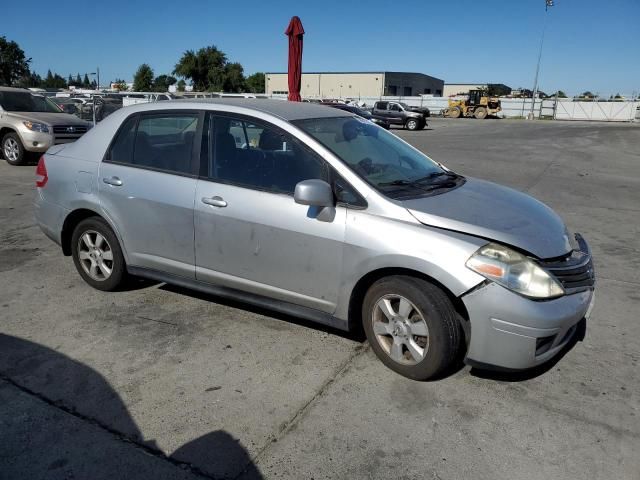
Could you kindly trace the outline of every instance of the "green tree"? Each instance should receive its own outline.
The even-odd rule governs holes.
[[[24,52],[15,41],[8,41],[5,36],[0,36],[0,85],[10,86],[30,74],[29,64],[32,58],[26,58]]]
[[[178,81],[177,86],[177,91],[181,92],[185,92],[186,82],[182,79]]]
[[[191,50],[186,51],[175,66],[173,74],[190,80],[197,91],[218,91],[223,90],[226,76],[227,56],[213,45],[202,48],[195,52]]]
[[[152,91],[157,92],[167,92],[170,86],[176,84],[177,80],[175,77],[164,74],[157,76],[154,80],[152,87]]]
[[[511,94],[512,89],[504,84],[488,84],[487,93],[490,96],[503,96]]]
[[[246,86],[248,92],[255,93],[265,93],[265,75],[261,72],[257,72],[247,77],[245,82]]]
[[[79,73],[78,72],[74,83],[76,87],[81,87],[82,85],[82,81],[81,77]]]
[[[75,86],[73,78],[71,74],[70,73],[68,77],[67,84],[70,86]]]
[[[33,72],[28,73],[30,74],[25,75],[13,84],[16,86],[21,88],[42,87],[43,82],[42,78],[37,74]]]
[[[88,75],[89,74],[85,73],[84,78],[82,83],[82,87],[85,88],[90,88],[91,86],[91,84],[89,80]]]
[[[561,90],[558,90],[556,93],[557,97],[560,98],[567,98],[567,96],[565,92]]]
[[[245,80],[243,68],[241,64],[236,62],[237,63],[228,63],[225,67],[225,72],[223,84],[223,91],[236,93],[241,92],[245,90]]]
[[[144,63],[139,66],[134,76],[134,83],[133,87],[134,91],[150,91],[153,85],[154,76],[154,72],[148,64]]]

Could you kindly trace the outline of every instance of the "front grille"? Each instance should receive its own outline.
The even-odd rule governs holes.
[[[576,233],[576,238],[579,247],[578,250],[573,250],[568,256],[563,259],[557,259],[549,261],[542,261],[540,265],[544,268],[556,278],[568,293],[573,293],[593,287],[595,282],[595,274],[591,255],[588,246],[582,237]]]
[[[66,135],[75,135],[80,136],[87,132],[87,127],[80,125],[61,125],[57,126],[53,126],[53,130],[54,134],[59,135],[57,134]]]

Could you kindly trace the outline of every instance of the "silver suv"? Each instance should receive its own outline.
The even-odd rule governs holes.
[[[73,115],[65,113],[46,97],[32,94],[29,90],[7,87],[0,87],[0,139],[2,155],[10,165],[20,165],[24,163],[28,152],[44,152],[51,146],[56,144],[72,142],[76,140],[90,129],[92,124],[82,120]]]
[[[43,231],[73,257],[78,272],[87,283],[100,290],[122,289],[128,276],[141,276],[243,301],[346,330],[362,324],[374,351],[387,366],[410,378],[425,379],[442,373],[463,349],[467,363],[519,370],[541,364],[557,354],[572,338],[593,301],[594,277],[590,252],[580,234],[569,234],[561,219],[548,207],[521,192],[453,172],[387,131],[348,112],[308,103],[248,99],[179,101],[139,105],[118,110],[74,144],[53,146],[37,165],[36,217]]]

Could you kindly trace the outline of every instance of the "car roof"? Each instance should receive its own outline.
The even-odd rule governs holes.
[[[210,110],[212,106],[227,106],[241,107],[269,114],[280,118],[287,121],[315,118],[323,118],[342,116],[349,116],[347,112],[340,111],[323,105],[305,102],[293,102],[282,100],[259,99],[243,98],[219,98],[215,99],[184,99],[174,100],[170,102],[161,102],[160,105],[164,107],[172,106],[176,107],[187,104],[191,107],[197,107]],[[151,105],[158,105],[158,103],[154,103]],[[140,110],[144,110],[143,106]]]
[[[30,91],[30,90],[22,88],[18,88],[10,87],[0,86],[0,91],[15,92],[17,92],[34,93]],[[42,92],[37,92],[40,93],[44,93]]]

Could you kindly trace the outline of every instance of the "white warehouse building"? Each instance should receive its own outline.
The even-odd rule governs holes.
[[[420,73],[375,71],[377,72],[303,72],[301,84],[301,97],[306,98],[351,98],[385,96],[410,96],[427,95],[442,96],[445,81],[434,77]],[[266,72],[265,77],[265,93],[270,94],[288,94],[288,77],[287,73]]]

